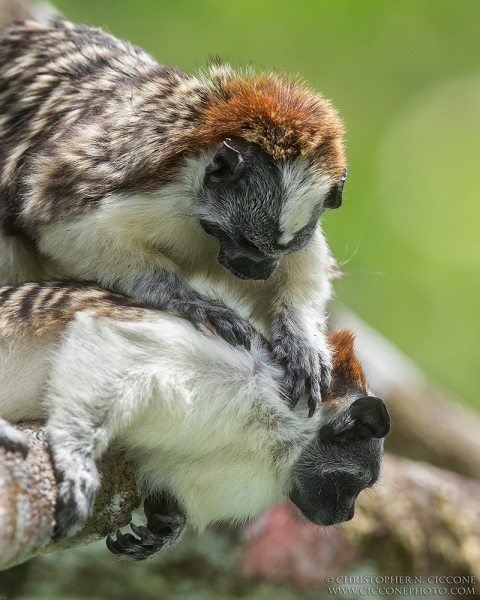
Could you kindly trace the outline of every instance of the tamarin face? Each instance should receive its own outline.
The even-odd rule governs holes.
[[[322,427],[317,438],[303,453],[295,468],[296,483],[290,494],[290,498],[310,521],[325,526],[350,520],[354,517],[355,502],[359,493],[363,490],[373,486],[379,478],[383,445],[383,439],[389,431],[390,423],[388,412],[382,400],[375,397],[365,396],[354,401],[343,415],[340,422]]]
[[[346,170],[337,182],[327,175],[318,175],[310,160],[297,158],[287,161],[277,161],[257,144],[237,138],[226,138],[218,147],[206,169],[203,184],[197,198],[197,207],[200,223],[204,230],[218,239],[220,246],[218,261],[233,274],[242,279],[265,280],[272,275],[282,257],[305,248],[312,238],[319,218],[324,209],[340,207]]]
[[[340,331],[331,335],[329,340],[334,352],[333,360],[332,383],[328,391],[325,407],[325,421],[314,440],[303,451],[293,470],[293,484],[289,497],[310,521],[324,526],[347,521],[353,518],[356,498],[361,491],[374,485],[379,478],[383,451],[383,438],[389,433],[390,419],[387,408],[381,399],[369,395],[363,371],[354,353],[353,344],[355,339],[349,331]]]

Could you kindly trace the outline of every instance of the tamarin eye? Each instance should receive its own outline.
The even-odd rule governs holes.
[[[330,209],[335,209],[340,207],[342,203],[342,197],[344,184],[347,176],[347,169],[344,167],[344,171],[339,183],[334,185],[330,190],[324,202],[323,207]]]
[[[206,178],[219,182],[233,182],[240,178],[245,169],[245,163],[242,156],[239,151],[235,150],[229,143],[230,139],[228,139],[222,143],[222,147],[216,152],[211,163],[206,167]]]

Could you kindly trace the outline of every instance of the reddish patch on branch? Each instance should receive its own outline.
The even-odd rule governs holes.
[[[299,516],[298,510],[289,500],[269,509],[255,521],[244,529],[245,542],[242,560],[242,574],[248,577],[258,576],[277,581],[287,581],[299,586],[325,585],[325,577],[339,574],[355,561],[355,554],[338,529],[332,528],[323,528],[308,522]]]

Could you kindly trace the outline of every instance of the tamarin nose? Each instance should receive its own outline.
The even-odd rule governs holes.
[[[277,261],[265,260],[260,261],[242,257],[230,262],[233,271],[237,271],[247,279],[258,280],[267,280],[273,273],[278,265]]]
[[[240,259],[236,265],[240,272],[241,272],[250,278],[254,278],[255,276],[259,276],[263,273],[264,269],[264,265],[248,259]]]

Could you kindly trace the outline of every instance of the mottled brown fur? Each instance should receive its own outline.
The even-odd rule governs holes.
[[[195,77],[173,68],[162,66],[140,49],[98,30],[57,20],[47,27],[30,22],[21,23],[6,31],[0,39],[0,208],[6,228],[35,237],[35,228],[39,223],[86,211],[110,194],[132,191],[136,193],[149,191],[174,178],[185,157],[197,155],[228,136],[236,136],[257,144],[280,161],[304,155],[324,173],[340,179],[344,168],[343,128],[339,118],[329,102],[297,81],[269,73],[244,72],[217,65]]]
[[[219,79],[218,95],[203,112],[201,118],[203,124],[198,133],[200,142],[203,138],[208,145],[229,135],[234,135],[259,144],[264,150],[274,158],[282,160],[303,156],[319,163],[322,171],[330,174],[335,178],[340,177],[343,169],[344,161],[343,147],[341,141],[343,130],[340,120],[330,103],[293,79],[282,78],[272,73],[263,74],[227,72],[224,77]]]
[[[0,330],[3,335],[20,335],[26,331],[38,335],[62,330],[68,322],[72,320],[76,312],[83,310],[90,310],[99,316],[103,316],[119,320],[137,320],[148,319],[149,315],[155,315],[155,311],[146,307],[140,302],[128,297],[101,289],[95,286],[88,286],[67,281],[61,282],[47,282],[28,283],[17,286],[11,286],[0,288]]]

